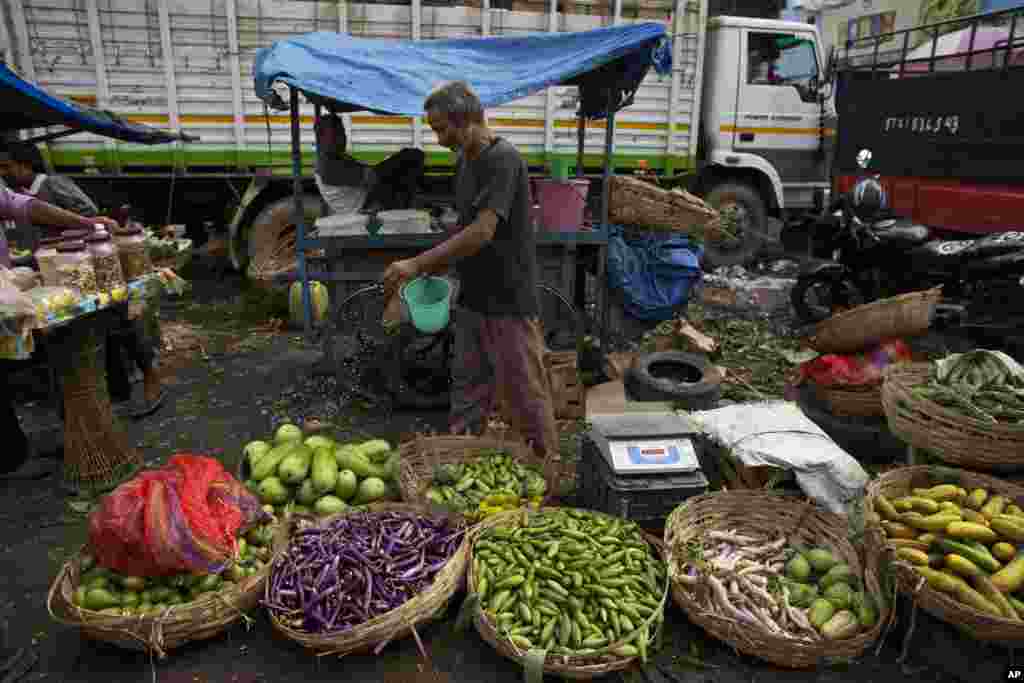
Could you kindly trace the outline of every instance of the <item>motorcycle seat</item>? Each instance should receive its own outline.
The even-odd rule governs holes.
[[[965,265],[967,277],[990,277],[999,275],[1004,276],[1014,275],[1019,276],[1024,274],[1024,249],[1016,252],[1006,253],[988,257],[969,260]]]
[[[931,231],[927,226],[921,225],[905,219],[883,219],[872,224],[872,233],[883,243],[905,246],[915,246],[927,242],[931,236]]]

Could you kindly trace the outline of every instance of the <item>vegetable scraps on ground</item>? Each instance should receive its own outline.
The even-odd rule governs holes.
[[[171,607],[201,600],[257,574],[266,566],[270,559],[274,535],[272,525],[268,523],[255,526],[237,538],[237,552],[235,558],[222,573],[195,574],[184,573],[161,577],[138,577],[128,576],[97,565],[95,558],[89,554],[82,555],[79,560],[80,579],[72,597],[72,603],[83,610],[94,611],[113,616],[160,615]]]
[[[961,354],[954,354],[933,363],[928,384],[912,391],[915,396],[925,398],[970,417],[994,424],[998,423],[1019,424],[1024,423],[1024,368],[1007,354],[997,351],[979,349]]]
[[[664,563],[656,557],[635,523],[575,509],[560,509],[522,515],[517,526],[496,526],[483,532],[474,546],[471,588],[479,596],[485,615],[502,635],[523,652],[539,647],[552,654],[579,657],[641,657],[645,662],[648,645],[661,624],[667,575]]]
[[[1019,548],[1024,542],[1024,510],[1008,498],[983,488],[977,488],[970,492],[954,484],[942,484],[927,489],[915,488],[892,500],[880,494],[875,500],[874,505],[889,548],[893,549],[896,561],[907,564],[920,574],[931,588],[946,594],[963,603],[964,607],[991,616],[1021,622],[1024,618],[1024,554]]]
[[[393,512],[355,512],[335,517],[319,526],[308,525],[293,536],[287,550],[274,559],[266,605],[274,617],[291,629],[316,634],[340,633],[401,606],[414,596],[429,588],[438,574],[459,548],[466,530],[464,523],[445,518],[431,518],[411,513]]]
[[[302,431],[294,425],[286,424],[278,428],[272,442],[254,441],[246,445],[244,452],[247,459],[249,475],[246,485],[264,503],[274,506],[279,512],[289,508],[293,513],[324,515],[336,514],[345,510],[351,505],[357,506],[379,501],[399,501],[401,497],[396,482],[399,466],[399,456],[386,441],[377,439],[358,444],[339,444],[324,435],[314,435],[303,440]]]
[[[785,536],[776,539],[730,531],[707,531],[702,537],[679,543],[672,551],[672,577],[712,613],[765,631],[773,635],[811,642],[847,639],[876,624],[878,613],[874,597],[863,589],[861,578],[830,549],[822,547],[808,549],[797,545],[788,546]]]
[[[463,464],[442,464],[435,467],[433,484],[425,493],[427,501],[479,519],[502,511],[519,508],[527,500],[535,506],[539,505],[547,489],[547,485],[543,476],[537,468],[522,465],[504,451],[484,448],[478,452],[476,458]]]

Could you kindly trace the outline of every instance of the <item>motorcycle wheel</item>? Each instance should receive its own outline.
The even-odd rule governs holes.
[[[865,298],[859,287],[849,278],[836,278],[822,275],[800,278],[792,289],[790,297],[797,322],[801,324],[814,324],[827,319],[843,308],[855,307],[866,303]]]

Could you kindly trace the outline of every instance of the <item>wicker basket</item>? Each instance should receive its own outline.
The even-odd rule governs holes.
[[[866,490],[864,510],[867,532],[867,544],[881,557],[888,557],[892,554],[886,547],[884,534],[879,526],[880,516],[875,510],[875,502],[880,494],[890,499],[908,494],[912,488],[926,488],[941,483],[954,483],[953,478],[959,475],[959,485],[968,490],[983,488],[1008,498],[1019,506],[1024,506],[1024,488],[992,477],[963,470],[947,468],[938,476],[936,470],[927,466],[914,466],[895,469],[872,481]],[[949,596],[928,586],[923,577],[907,564],[896,560],[892,565],[894,569],[898,588],[911,597],[917,606],[936,618],[952,625],[978,640],[1019,645],[1024,639],[1024,622],[1013,621],[980,612]]]
[[[882,405],[881,394],[881,384],[865,386],[825,386],[812,382],[812,386],[816,396],[828,409],[833,415],[841,417],[877,417],[884,416],[885,412]]]
[[[968,468],[993,471],[1024,469],[1024,425],[992,424],[968,416],[915,394],[914,390],[927,382],[931,366],[925,362],[892,366],[886,370],[882,391],[883,405],[891,432],[909,445],[928,451],[945,462]]]
[[[272,612],[269,616],[272,624],[277,631],[308,649],[322,654],[341,655],[370,652],[378,646],[410,635],[413,627],[439,615],[462,584],[469,554],[469,530],[458,549],[448,562],[437,574],[431,587],[418,594],[399,607],[341,633],[327,634],[312,634],[292,629],[282,623]],[[430,516],[438,514],[425,506],[400,503],[379,503],[367,506],[371,512],[407,512]],[[286,524],[289,534],[303,521],[310,520],[309,516],[292,516]],[[332,519],[359,511],[352,510],[317,520],[315,524],[328,524]],[[266,583],[266,600],[270,599],[270,584]]]
[[[554,472],[550,464],[541,459],[522,441],[499,437],[444,435],[419,435],[400,445],[400,470],[398,480],[399,487],[404,502],[427,504],[425,495],[433,480],[435,467],[445,464],[460,464],[475,459],[478,451],[486,449],[504,450],[524,465],[536,467],[543,472],[547,486],[547,497],[551,496]]]
[[[671,569],[673,565],[673,548],[712,530],[744,529],[770,536],[785,535],[788,541],[827,547],[849,565],[857,576],[863,576],[866,590],[873,595],[882,595],[877,572],[877,556],[869,552],[865,566],[854,547],[847,538],[848,526],[846,521],[835,515],[821,510],[808,503],[761,491],[731,491],[702,495],[689,500],[675,509],[666,522],[665,543]],[[786,668],[811,668],[834,659],[847,659],[859,656],[880,637],[890,611],[883,604],[876,626],[851,638],[837,641],[823,640],[812,642],[779,636],[745,625],[710,612],[679,581],[672,581],[671,589],[675,601],[693,622],[715,637],[742,652]]]
[[[921,292],[915,292],[873,302],[838,314],[818,324],[813,335],[807,340],[808,346],[821,353],[847,353],[859,351],[875,345],[886,339],[919,336],[926,333],[930,326],[935,306],[941,297],[941,287]]]
[[[545,354],[544,361],[550,384],[552,400],[556,419],[563,420],[570,420],[582,418],[585,414],[585,393],[586,389],[579,377],[578,364],[578,355],[576,351],[558,352],[549,352]]]
[[[567,482],[571,482],[575,485],[578,458],[566,459],[564,453],[559,453],[559,460],[554,460],[548,465],[553,480],[556,484],[556,492],[560,490]],[[525,443],[524,439],[510,426],[500,421],[491,421],[482,436],[486,438],[498,439],[504,442],[513,441]],[[561,441],[566,435],[579,430],[579,420],[557,420],[556,427]]]
[[[258,606],[270,571],[269,562],[255,575],[192,602],[170,607],[161,614],[130,616],[115,616],[81,608],[72,603],[73,595],[79,584],[80,570],[80,559],[76,558],[65,563],[49,590],[47,605],[51,617],[59,623],[79,627],[85,637],[131,650],[150,651],[163,660],[169,651],[191,642],[213,638],[225,631],[248,611]],[[280,524],[275,533],[274,552],[280,552],[286,539]],[[88,550],[84,546],[80,555]]]
[[[666,191],[651,183],[627,176],[611,176],[610,183],[609,214],[611,222],[627,226],[638,226],[653,230],[683,232],[703,239],[714,240],[722,239],[727,236],[719,229],[718,213],[699,198],[686,192]]]
[[[605,650],[586,657],[573,657],[551,654],[546,656],[543,667],[543,674],[574,680],[587,680],[629,668],[637,658],[617,656]],[[499,633],[491,618],[483,610],[477,609],[474,618],[474,624],[480,636],[502,656],[521,663],[527,654]],[[488,518],[477,527],[478,531],[496,526],[519,526],[524,510],[501,513]],[[475,595],[477,585],[471,547],[468,565],[468,592]],[[661,606],[645,624],[650,625],[655,615],[664,611],[668,590],[667,584],[662,597]],[[652,547],[664,558],[664,553],[659,540],[649,536]],[[588,515],[607,516],[601,513],[587,510]],[[542,512],[558,508],[542,508]],[[629,634],[622,640],[628,640],[633,634]]]

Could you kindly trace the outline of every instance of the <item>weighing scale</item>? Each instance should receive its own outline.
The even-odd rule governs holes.
[[[707,492],[708,483],[701,466],[702,445],[696,425],[684,414],[676,412],[657,413],[626,413],[593,415],[589,420],[591,427],[582,440],[578,476],[578,489],[586,507],[639,522],[662,521],[678,504],[689,498]]]

